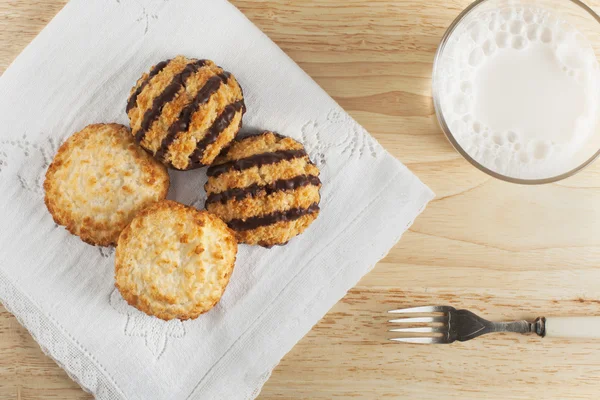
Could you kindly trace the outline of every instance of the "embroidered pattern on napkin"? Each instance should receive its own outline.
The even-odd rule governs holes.
[[[302,140],[311,158],[319,167],[323,167],[326,163],[325,152],[336,150],[339,155],[345,156],[349,159],[356,155],[359,159],[365,157],[370,157],[375,158],[381,153],[382,148],[366,131],[363,127],[359,125],[347,114],[338,109],[331,109],[324,118],[309,121],[302,126],[301,133]],[[341,133],[338,135],[331,135],[332,130]]]
[[[30,159],[23,166],[22,170],[18,171],[16,175],[19,182],[22,188],[32,193],[39,195],[43,195],[43,184],[46,171],[59,147],[58,141],[54,138],[49,136],[39,144],[30,142],[26,133],[20,139],[0,140],[0,173],[9,166],[9,153],[20,151],[23,155]]]
[[[181,338],[185,336],[186,332],[183,322],[176,319],[169,321],[164,321],[155,317],[148,316],[135,308],[128,305],[117,289],[114,289],[110,296],[110,305],[117,311],[127,317],[124,327],[124,334],[130,336],[144,338],[145,345],[157,360],[162,356],[166,349],[169,339],[174,338]]]

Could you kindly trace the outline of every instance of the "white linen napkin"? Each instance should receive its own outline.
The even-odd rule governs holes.
[[[434,194],[385,150],[286,55],[226,0],[72,0],[19,56],[0,79],[0,300],[31,333],[44,350],[84,388],[100,399],[254,399],[276,364],[313,325],[392,247]],[[244,119],[245,130],[269,129],[302,141],[321,170],[322,188],[321,214],[312,226],[286,246],[269,249],[241,245],[233,277],[220,303],[208,313],[192,321],[161,321],[129,307],[114,288],[113,249],[89,246],[54,223],[44,204],[42,185],[45,172],[60,142],[89,123],[114,121],[127,124],[125,105],[129,90],[139,76],[154,63],[178,55],[211,59],[234,74],[244,89],[248,111]],[[204,201],[205,170],[182,172],[171,171],[172,185],[169,198],[202,208]]]

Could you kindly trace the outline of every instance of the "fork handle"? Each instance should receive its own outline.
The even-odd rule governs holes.
[[[600,317],[595,316],[593,317],[551,317],[545,318],[545,336],[548,337],[571,338],[600,338]]]

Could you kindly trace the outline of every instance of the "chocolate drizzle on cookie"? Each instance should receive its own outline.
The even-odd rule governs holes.
[[[203,165],[201,161],[204,153],[207,147],[208,146],[216,141],[218,137],[232,122],[237,112],[241,111],[245,113],[245,105],[243,100],[240,100],[226,106],[222,113],[217,117],[202,139],[198,142],[194,151],[190,156],[189,161],[190,164],[196,166],[201,166]]]
[[[169,147],[177,137],[178,133],[188,131],[191,123],[193,114],[204,104],[209,101],[212,95],[218,91],[222,83],[226,83],[230,76],[229,72],[224,72],[208,79],[202,88],[198,92],[192,102],[182,109],[176,121],[170,126],[166,136],[163,139],[160,146],[155,155],[160,160],[165,161],[165,155]]]
[[[314,203],[306,208],[294,208],[283,211],[274,212],[264,216],[252,217],[243,220],[241,219],[233,219],[227,222],[226,222],[229,227],[237,231],[241,231],[252,230],[260,227],[274,224],[278,222],[287,221],[295,221],[303,216],[315,213],[319,211],[319,207],[318,203]]]
[[[206,201],[206,205],[218,202],[225,204],[230,200],[242,200],[248,197],[255,197],[258,193],[263,193],[268,196],[278,191],[290,191],[302,187],[310,185],[317,186],[321,184],[319,177],[312,175],[300,175],[290,179],[283,179],[277,180],[267,185],[261,185],[255,184],[242,188],[234,188],[222,192],[210,194]]]
[[[286,244],[293,237],[303,232],[318,216],[319,208],[321,182],[318,169],[310,160],[305,150],[300,143],[291,138],[268,131],[235,140],[229,149],[220,155],[222,164],[210,166],[207,172],[209,178],[205,186],[208,195],[205,205],[207,210],[223,219],[228,226],[235,231],[239,242],[269,247]]]
[[[171,60],[167,60],[160,62],[153,67],[149,73],[147,79],[143,81],[135,91],[131,95],[128,100],[126,111],[128,114],[130,110],[136,107],[137,98],[142,92],[145,87],[149,84],[150,80],[164,69],[168,64]]]
[[[143,140],[145,135],[155,121],[160,115],[165,105],[175,98],[181,88],[185,88],[185,83],[188,78],[206,64],[208,60],[196,60],[186,65],[186,67],[180,72],[174,76],[168,86],[153,100],[152,107],[147,110],[144,115],[139,129],[135,134],[135,140],[139,143]]]
[[[127,109],[133,136],[139,145],[164,164],[175,169],[186,170],[212,164],[223,149],[230,145],[241,127],[242,121],[241,114],[245,113],[245,107],[242,88],[232,74],[225,71],[210,60],[191,59],[184,56],[178,56],[170,60],[159,63],[140,79],[134,88],[128,102]]]
[[[259,167],[265,165],[277,163],[284,160],[290,160],[307,156],[305,149],[297,149],[295,150],[279,150],[274,152],[270,152],[258,154],[237,160],[227,162],[219,165],[211,166],[208,170],[207,175],[210,177],[216,177],[222,174],[233,170],[242,171],[256,166]]]

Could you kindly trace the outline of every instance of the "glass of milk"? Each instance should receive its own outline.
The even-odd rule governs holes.
[[[440,125],[451,143],[469,162],[488,174],[507,181],[526,184],[548,183],[571,176],[592,162],[600,153],[600,70],[598,56],[600,52],[600,19],[589,7],[577,0],[479,0],[465,9],[449,27],[442,40],[435,57],[433,73],[433,96],[435,109]]]

